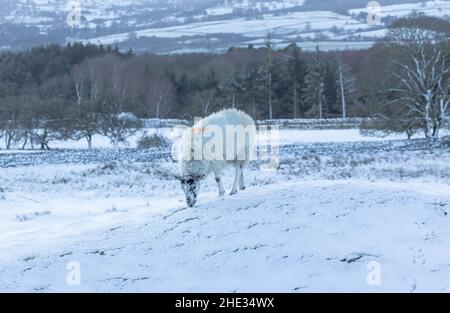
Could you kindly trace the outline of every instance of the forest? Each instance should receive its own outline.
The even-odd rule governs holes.
[[[64,46],[49,45],[18,52],[1,52],[0,57],[0,133],[7,149],[13,144],[36,144],[46,150],[49,140],[67,138],[86,139],[91,148],[92,137],[97,134],[106,135],[115,144],[125,139],[130,130],[139,128],[141,118],[178,118],[191,121],[195,116],[204,116],[223,108],[235,107],[245,111],[256,119],[301,118],[332,118],[369,117],[376,121],[364,126],[369,129],[413,133],[421,130],[426,138],[437,138],[442,125],[446,123],[450,100],[450,23],[440,19],[413,14],[392,23],[388,35],[369,50],[321,52],[304,52],[295,43],[281,49],[274,44],[269,33],[264,47],[230,48],[225,54],[186,54],[174,55],[136,54],[131,51],[120,51],[117,47],[86,45],[75,43]]]

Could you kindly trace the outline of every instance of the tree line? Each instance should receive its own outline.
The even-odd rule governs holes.
[[[49,148],[48,141],[55,139],[85,139],[91,149],[93,135],[105,134],[115,146],[123,141],[139,128],[141,118],[178,118],[190,120],[197,116],[204,116],[223,108],[235,107],[244,110],[256,119],[291,118],[322,118],[373,117],[378,121],[365,127],[389,131],[404,131],[410,134],[421,129],[428,138],[437,137],[442,124],[447,120],[449,98],[449,24],[443,20],[419,15],[412,15],[392,23],[388,35],[370,49],[361,51],[305,52],[294,44],[279,50],[268,34],[265,47],[230,48],[225,54],[135,55],[132,51],[122,52],[117,48],[82,44],[52,45],[19,52],[4,52],[0,54],[0,132],[7,149],[18,142],[24,147],[37,145],[43,149]]]

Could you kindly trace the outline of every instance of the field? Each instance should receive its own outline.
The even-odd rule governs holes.
[[[1,175],[0,200],[0,291],[36,291],[40,292],[71,291],[167,291],[171,292],[216,291],[236,292],[261,291],[311,292],[316,291],[350,291],[449,292],[450,262],[449,242],[450,182],[450,137],[430,142],[422,139],[406,140],[397,136],[382,138],[361,136],[357,130],[292,130],[282,130],[279,154],[280,167],[277,171],[262,171],[261,162],[252,162],[246,174],[248,189],[234,196],[219,197],[212,177],[202,185],[202,192],[197,208],[187,208],[178,182],[167,173],[177,171],[177,164],[173,162],[167,149],[135,150],[134,145],[114,151],[99,137],[95,143],[99,149],[89,152],[82,150],[80,143],[60,144],[61,149],[47,152],[0,152]],[[79,264],[81,281],[74,285],[67,281],[73,264]],[[375,284],[367,283],[373,264],[379,266],[380,280]],[[231,188],[232,169],[226,173],[225,186]]]
[[[294,0],[213,0],[174,1],[156,0],[129,0],[120,2],[109,0],[85,0],[80,2],[79,14],[67,0],[40,0],[16,1],[0,0],[3,10],[0,14],[0,23],[4,28],[4,36],[0,37],[0,50],[18,49],[40,42],[48,42],[49,37],[61,43],[79,41],[97,44],[116,45],[125,50],[131,48],[138,52],[174,53],[209,52],[226,52],[230,46],[264,46],[269,31],[278,49],[295,42],[304,50],[314,51],[318,45],[322,51],[354,49],[366,49],[372,46],[375,41],[385,36],[389,19],[408,15],[413,11],[424,14],[448,19],[450,4],[446,0],[412,1],[401,0],[379,1],[381,7],[379,11],[382,23],[378,25],[368,25],[366,15],[370,11],[366,6],[369,1],[344,1],[328,0],[316,1]],[[80,21],[73,30],[69,18],[73,18],[79,15]]]

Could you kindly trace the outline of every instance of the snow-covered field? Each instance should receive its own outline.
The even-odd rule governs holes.
[[[250,44],[257,46],[264,46],[267,34],[270,32],[278,48],[282,48],[295,41],[304,50],[315,50],[318,46],[323,51],[334,50],[365,49],[371,47],[376,40],[385,36],[387,32],[387,26],[383,23],[376,25],[369,24],[363,14],[372,13],[373,7],[354,8],[345,13],[330,10],[314,11],[305,11],[300,8],[305,1],[299,0],[258,2],[242,1],[242,3],[230,1],[227,5],[212,7],[205,10],[205,16],[195,16],[188,22],[172,16],[174,20],[179,21],[178,25],[171,25],[167,27],[156,27],[152,25],[138,29],[132,34],[139,38],[162,38],[176,40],[183,40],[187,44],[191,38],[210,38],[207,36],[236,35],[242,36],[241,42],[235,44],[246,46]],[[385,5],[380,1],[379,17],[383,18],[394,17],[403,17],[414,12],[444,18],[449,18],[450,2],[443,0],[428,1],[406,3],[391,5]],[[127,42],[131,36],[129,31],[101,36],[93,36],[83,41],[96,44],[114,44]],[[237,10],[249,10],[249,8],[264,9],[266,13],[257,18],[232,15]],[[173,53],[209,52],[203,47],[176,49],[169,51]],[[226,51],[229,45],[216,46],[214,51]],[[209,20],[210,15],[218,18]]]
[[[401,292],[450,291],[449,213],[450,209],[450,138],[432,142],[419,139],[408,141],[390,137],[384,139],[363,137],[353,130],[281,131],[280,166],[277,171],[263,171],[259,162],[252,162],[246,174],[248,189],[234,196],[219,197],[212,178],[203,184],[201,196],[196,208],[186,208],[179,184],[166,173],[177,168],[165,151],[150,151],[101,149],[91,152],[72,150],[26,153],[2,153],[0,157],[0,291],[63,292],[96,291],[224,291],[228,292],[263,291],[309,292],[316,291],[396,291]],[[379,286],[366,283],[375,266],[379,271]],[[233,179],[231,169],[226,173],[225,184],[229,188]],[[80,284],[71,284],[74,270],[80,274]]]
[[[413,12],[424,14],[431,16],[440,17],[445,17],[450,15],[450,2],[446,0],[436,0],[432,1],[425,1],[413,3],[408,3],[392,5],[380,5],[380,11],[381,16],[386,17],[388,16],[401,17],[407,16]],[[360,9],[355,9],[349,10],[349,14],[358,14],[362,12],[366,13],[370,10],[367,8],[362,8]]]
[[[43,38],[56,36],[61,43],[80,41],[85,42],[118,45],[123,49],[133,48],[137,51],[144,51],[148,49],[160,53],[223,52],[231,46],[264,46],[268,31],[279,49],[295,42],[304,50],[315,50],[317,46],[322,50],[368,49],[378,39],[386,35],[387,29],[384,18],[402,17],[414,12],[421,13],[446,19],[450,18],[450,2],[445,0],[411,1],[388,5],[381,0],[379,12],[383,22],[379,25],[368,24],[365,14],[373,12],[373,6],[366,7],[364,3],[344,1],[341,8],[337,1],[273,0],[205,0],[201,1],[131,0],[124,1],[100,0],[69,1],[64,0],[0,0],[2,7],[0,14],[0,25],[17,25],[39,29],[39,33]],[[18,37],[15,41],[6,40],[2,43],[0,37],[0,47],[14,47],[29,44],[30,34],[24,30],[15,31],[13,27],[11,33],[6,32],[5,37]],[[69,18],[80,18],[80,23],[75,25],[83,32],[67,32]],[[152,48],[147,43],[151,41],[162,42]],[[317,6],[310,7],[312,2],[318,2]]]
[[[357,129],[318,129],[283,129],[279,137],[279,144],[286,144],[324,142],[343,142],[348,141],[352,142],[359,141],[374,141],[398,139],[406,139],[406,134],[395,133],[384,136],[372,136],[364,135]],[[132,149],[136,148],[139,138],[145,135],[151,135],[156,133],[161,135],[172,141],[177,140],[181,135],[183,130],[183,126],[180,127],[155,129],[147,128],[128,138],[126,142],[119,144],[120,148],[125,149]],[[88,146],[86,140],[56,140],[49,143],[50,149],[79,150],[85,150]],[[94,149],[112,149],[113,147],[109,139],[101,135],[94,135],[92,143]],[[12,150],[0,150],[0,154],[15,154],[38,153],[41,151],[33,150],[21,150],[21,144],[17,144]],[[450,135],[450,130],[442,130],[443,135]],[[414,138],[419,138],[422,134],[417,134]]]
[[[223,21],[204,22],[192,23],[188,25],[184,25],[164,28],[154,28],[136,31],[136,37],[143,37],[174,38],[180,38],[184,36],[196,36],[208,34],[228,34],[230,33],[241,34],[247,37],[264,36],[270,30],[276,34],[280,33],[282,34],[297,33],[305,31],[306,24],[316,31],[322,31],[329,30],[333,27],[345,27],[346,30],[363,30],[371,28],[367,23],[363,23],[348,16],[340,15],[336,13],[328,11],[317,11],[315,12],[297,12],[277,15],[271,14],[265,15],[263,19],[259,20],[255,19],[251,20],[243,18],[232,19]],[[129,39],[129,33],[123,33],[91,39],[88,41],[92,43],[111,44]]]

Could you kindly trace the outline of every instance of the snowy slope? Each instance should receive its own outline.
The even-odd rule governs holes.
[[[139,222],[120,223],[111,228],[79,235],[69,244],[53,243],[51,248],[30,252],[17,261],[2,263],[0,270],[0,291],[89,291],[244,292],[381,291],[414,292],[426,291],[449,292],[450,266],[447,245],[449,239],[448,218],[441,205],[450,203],[450,193],[439,186],[435,189],[418,185],[397,185],[390,183],[307,181],[252,189],[235,197],[227,198],[207,197],[194,209],[167,207],[167,211],[159,214],[146,213]],[[370,286],[365,282],[368,274],[367,264],[373,260],[381,264],[382,286]],[[66,282],[68,261],[81,264],[82,286],[68,286]],[[121,221],[123,213],[115,213],[117,221]],[[340,202],[336,204],[336,195],[340,195]]]
[[[0,291],[181,291],[292,291],[299,292],[322,291],[449,291],[450,255],[447,248],[450,237],[448,223],[450,208],[450,151],[447,140],[432,142],[424,140],[407,141],[390,139],[363,141],[347,130],[332,131],[324,130],[320,139],[319,131],[283,132],[281,141],[279,170],[273,172],[261,170],[260,162],[252,162],[246,172],[247,190],[235,196],[219,197],[212,178],[202,184],[202,191],[197,208],[187,209],[179,183],[166,172],[176,170],[177,165],[165,157],[150,159],[150,154],[129,150],[118,152],[100,150],[89,153],[62,151],[64,157],[56,163],[56,152],[0,155],[0,163],[11,157],[16,158],[16,165],[0,167]],[[369,286],[366,282],[369,271],[366,266],[374,261],[381,266],[381,286]],[[68,266],[74,262],[81,267],[81,286],[67,285]],[[231,168],[225,174],[224,185],[230,188],[233,177]]]

